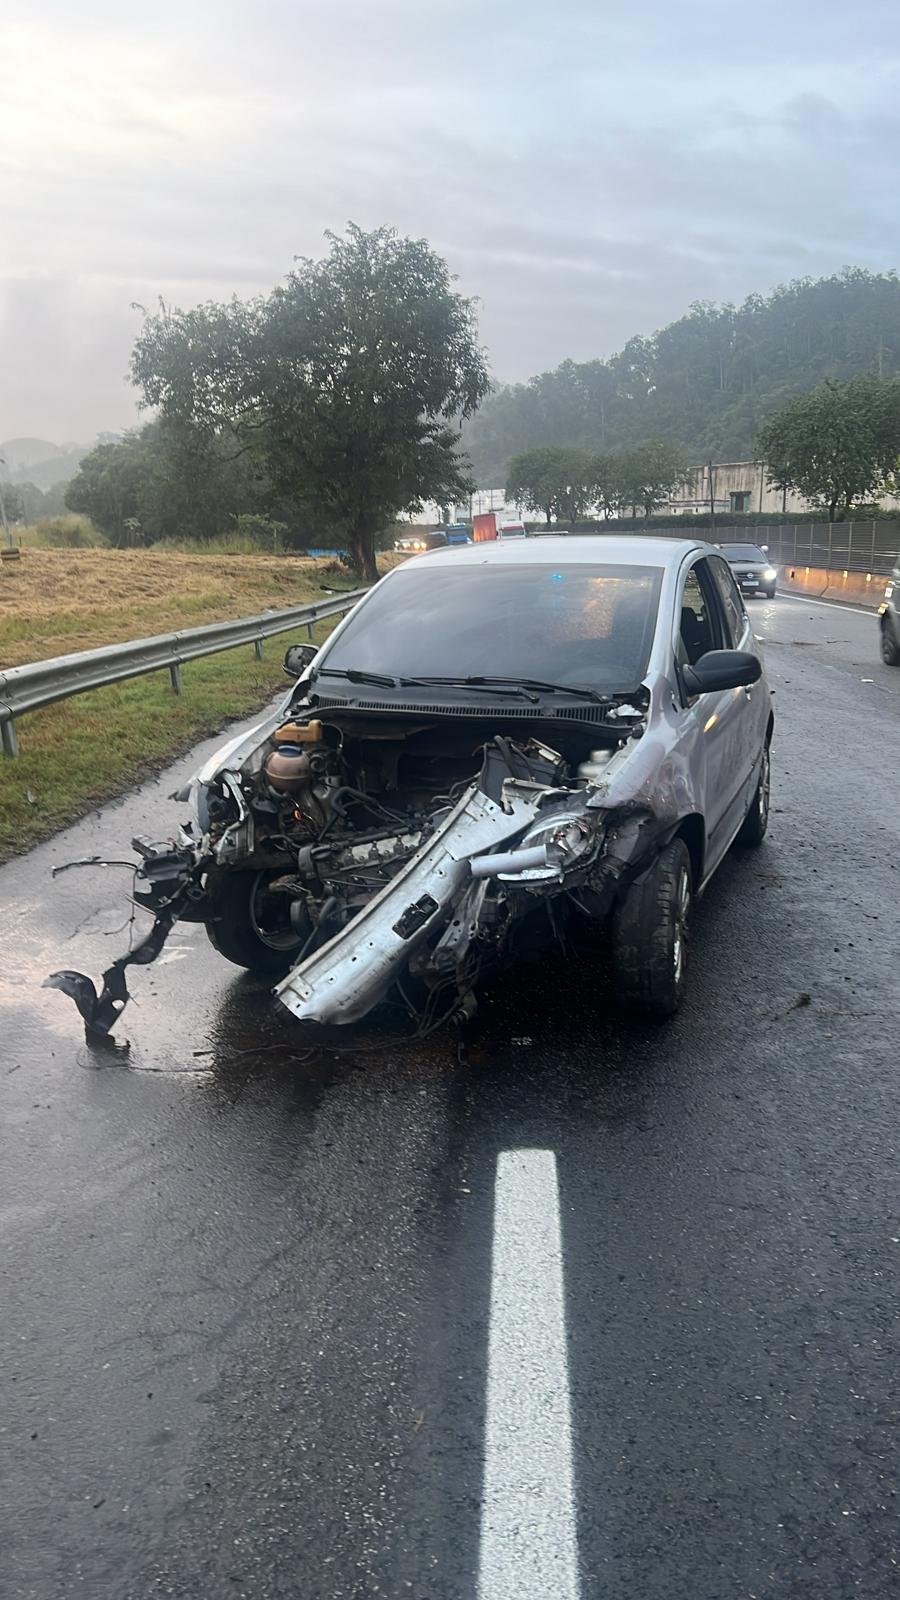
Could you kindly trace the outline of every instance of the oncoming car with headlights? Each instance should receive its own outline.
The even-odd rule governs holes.
[[[775,597],[777,584],[777,569],[772,566],[767,551],[756,545],[745,543],[724,543],[718,546],[731,567],[742,594],[756,595],[763,593],[770,599]]]
[[[285,659],[297,682],[273,715],[224,746],[177,798],[191,803],[193,819],[165,846],[135,841],[141,857],[136,898],[156,916],[146,940],[109,968],[99,997],[89,979],[67,972],[51,980],[75,998],[89,1028],[106,1032],[126,1001],[125,967],[154,959],[175,919],[201,920],[222,956],[273,977],[277,1000],[302,1022],[354,1023],[393,991],[429,1024],[472,1009],[477,983],[490,968],[564,939],[585,923],[605,925],[614,981],[622,1002],[661,1018],[673,1014],[684,991],[691,909],[733,842],[757,845],[767,830],[772,709],[755,640],[728,564],[715,548],[693,540],[604,536],[480,544],[412,559],[379,581],[320,648],[293,646]]]

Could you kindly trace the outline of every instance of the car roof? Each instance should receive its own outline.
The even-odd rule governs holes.
[[[714,547],[702,541],[683,538],[658,536],[580,535],[564,536],[532,536],[523,541],[485,541],[446,550],[442,548],[404,563],[408,567],[427,562],[429,570],[445,565],[457,569],[460,565],[505,564],[521,566],[600,565],[678,567],[686,555],[694,551],[715,553]]]

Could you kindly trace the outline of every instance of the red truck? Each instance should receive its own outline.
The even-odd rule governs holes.
[[[473,519],[473,542],[482,542],[496,540],[498,536],[498,517],[495,511],[475,515]]]

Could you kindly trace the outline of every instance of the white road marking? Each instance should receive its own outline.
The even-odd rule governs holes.
[[[579,1584],[558,1186],[555,1154],[546,1150],[518,1150],[498,1155],[495,1190],[485,1451],[478,1600],[578,1600]]]
[[[877,618],[877,608],[864,608],[844,602],[832,602],[813,598],[800,593],[790,592],[780,592],[776,599],[794,601],[807,604],[809,603],[841,611],[865,616],[871,619]]]

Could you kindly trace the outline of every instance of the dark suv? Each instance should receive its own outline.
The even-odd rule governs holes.
[[[742,594],[756,594],[764,593],[770,599],[775,597],[777,575],[767,553],[758,546],[747,543],[723,543],[719,547],[731,567]]]
[[[892,576],[887,585],[883,602],[879,609],[880,639],[882,660],[889,666],[900,666],[900,611],[897,606],[900,601],[900,564],[894,570]]]

